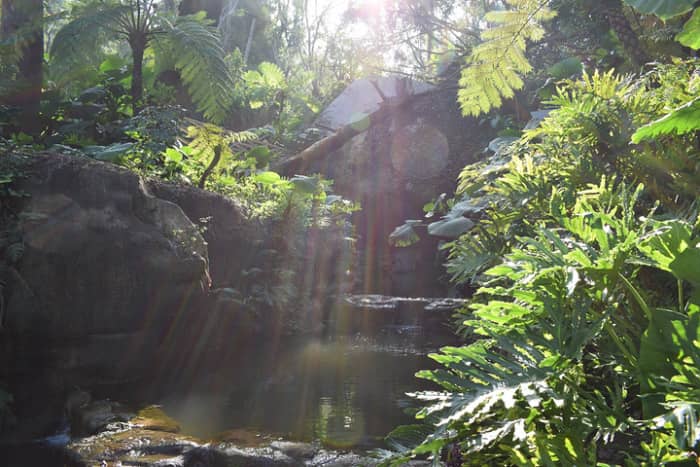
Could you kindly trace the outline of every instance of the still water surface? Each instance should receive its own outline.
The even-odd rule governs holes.
[[[370,338],[344,337],[333,339],[310,339],[286,341],[274,346],[242,350],[238,359],[226,362],[213,369],[202,368],[194,376],[169,387],[167,393],[157,398],[166,412],[181,423],[183,432],[207,439],[225,436],[226,431],[237,430],[304,441],[320,440],[326,445],[338,448],[366,448],[378,446],[385,435],[398,425],[412,422],[411,409],[415,403],[405,394],[427,385],[414,377],[415,372],[430,366],[430,360],[424,356],[425,349],[418,349],[405,339],[393,342],[382,339],[381,344]]]

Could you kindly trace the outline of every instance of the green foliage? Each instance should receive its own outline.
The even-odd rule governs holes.
[[[692,16],[685,24],[682,31],[676,36],[676,40],[685,46],[695,50],[700,49],[700,7],[694,11]]]
[[[82,67],[82,63],[89,60],[90,56],[95,53],[95,46],[108,38],[112,29],[128,21],[132,10],[129,5],[114,1],[97,3],[93,5],[85,5],[75,10],[75,17],[57,32],[51,47],[50,54],[53,60],[65,70],[69,70],[73,66]]]
[[[632,143],[640,143],[641,141],[658,138],[663,135],[681,135],[696,131],[700,128],[700,97],[698,97],[661,118],[642,127],[635,132],[632,136]]]
[[[268,62],[264,62],[259,65],[257,70],[249,70],[243,75],[243,79],[248,89],[248,96],[249,104],[252,109],[258,109],[264,106],[268,102],[274,100],[275,96],[278,92],[286,90],[287,86],[286,78],[281,70],[277,65]]]
[[[679,428],[665,426],[681,419],[672,413],[692,399],[700,386],[695,368],[698,351],[695,344],[698,322],[682,305],[675,313],[641,300],[640,286],[635,284],[640,262],[651,268],[650,257],[662,264],[677,264],[684,251],[693,250],[689,224],[672,220],[661,225],[638,219],[635,209],[643,189],[631,191],[624,186],[613,188],[604,182],[582,193],[571,210],[564,210],[557,193],[552,194],[552,219],[532,237],[519,237],[517,246],[496,266],[489,270],[469,314],[464,313],[465,327],[478,340],[462,348],[444,348],[433,357],[444,369],[422,372],[417,375],[441,385],[446,392],[416,393],[416,397],[428,405],[417,415],[435,424],[434,432],[411,450],[412,454],[430,453],[435,459],[452,444],[458,445],[469,465],[593,465],[598,461],[616,461],[599,457],[598,448],[627,436],[678,437]],[[664,456],[687,456],[696,446],[695,431],[685,426],[681,443],[666,444]],[[644,406],[655,407],[651,412],[645,409],[643,420],[634,420],[635,407],[630,392],[640,388]],[[641,443],[624,454],[641,459],[647,456]],[[661,385],[666,395],[655,401]],[[686,414],[695,421],[696,407]]]
[[[540,0],[508,0],[506,3],[513,9],[501,11],[492,11],[486,15],[485,20],[497,25],[481,34],[484,42],[474,47],[467,61],[467,66],[462,72],[459,84],[458,98],[463,114],[476,116],[501,106],[502,100],[512,98],[517,90],[522,88],[524,83],[521,76],[531,71],[532,67],[525,55],[527,41],[540,41],[545,32],[540,23],[554,17],[555,13],[547,7],[547,2]]]
[[[195,16],[177,17],[174,23],[164,23],[164,35],[156,36],[156,48],[168,49],[174,57],[174,66],[184,82],[193,101],[206,118],[213,122],[219,123],[223,122],[230,108],[234,83],[225,59],[219,36],[215,29],[205,24],[203,17]]]
[[[542,122],[517,141],[490,145],[495,155],[462,170],[457,205],[472,206],[462,214],[476,225],[449,245],[448,271],[456,282],[471,282],[478,287],[472,304],[458,315],[461,331],[470,343],[462,347],[448,347],[431,356],[442,368],[417,374],[441,386],[440,392],[416,392],[415,397],[426,405],[417,416],[433,429],[427,436],[424,427],[398,430],[390,439],[399,452],[393,460],[398,465],[419,454],[460,465],[657,465],[691,459],[698,455],[698,399],[700,395],[699,350],[697,344],[700,321],[700,238],[697,228],[697,147],[685,135],[668,132],[659,143],[629,144],[635,131],[682,103],[697,100],[696,61],[660,66],[641,78],[622,77],[610,72],[593,74],[561,85],[550,104],[556,106]]]
[[[692,0],[625,0],[625,2],[644,14],[653,14],[664,20],[686,13],[692,10],[695,2]]]
[[[89,57],[95,54],[96,46],[126,40],[131,47],[132,53],[136,53],[150,46],[155,52],[169,56],[175,69],[179,72],[197,108],[211,121],[222,122],[232,100],[233,79],[226,64],[218,33],[202,15],[175,17],[167,8],[158,8],[153,0],[137,3],[120,0],[94,1],[83,4],[74,11],[74,18],[58,31],[51,48],[51,60],[62,70],[68,71],[73,67],[80,67],[82,63],[91,61]]]

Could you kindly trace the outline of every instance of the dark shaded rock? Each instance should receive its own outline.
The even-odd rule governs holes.
[[[123,169],[82,158],[43,153],[29,160],[30,177],[17,183],[16,189],[29,194],[21,207],[20,218],[25,250],[18,268],[23,284],[10,284],[5,327],[10,334],[41,335],[53,338],[85,338],[90,335],[125,333],[137,331],[172,313],[172,308],[190,302],[195,292],[202,292],[206,284],[207,264],[206,247],[196,228],[177,205],[154,197],[138,176]]]
[[[152,180],[148,182],[149,189],[154,195],[178,205],[190,219],[202,227],[202,235],[207,244],[210,261],[209,268],[213,289],[235,286],[240,283],[242,271],[254,264],[263,244],[265,228],[261,223],[248,220],[240,205],[231,199],[190,186],[170,184]]]
[[[38,154],[32,157],[8,156],[17,160],[26,176],[14,183],[13,189],[26,195],[12,205],[24,248],[20,258],[10,268],[13,272],[3,290],[6,307],[0,335],[0,373],[11,373],[50,368],[56,373],[48,377],[61,388],[71,383],[76,375],[108,381],[146,368],[156,355],[167,350],[164,339],[168,332],[198,319],[196,311],[207,298],[209,283],[206,245],[197,228],[176,204],[154,196],[139,176],[127,170],[86,158],[53,154]]]
[[[111,465],[119,465],[158,466],[176,466],[181,467],[184,463],[183,454],[200,446],[201,441],[184,435],[136,428],[131,427],[125,430],[106,432],[71,442],[66,448],[68,455],[72,460],[72,464],[78,466],[98,466],[105,462]]]
[[[101,400],[86,404],[72,411],[71,415],[71,433],[75,436],[82,436],[93,435],[105,429],[108,425],[120,422],[126,422],[133,418],[133,414],[128,412],[124,406],[115,402],[105,400]]]

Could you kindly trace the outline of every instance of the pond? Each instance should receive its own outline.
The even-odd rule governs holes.
[[[426,330],[422,303],[419,310],[384,306],[382,307],[347,307],[330,318],[323,336],[284,338],[265,337],[246,344],[233,342],[222,352],[165,372],[154,371],[150,379],[87,388],[95,398],[124,402],[134,410],[153,404],[158,405],[181,425],[182,433],[204,440],[220,440],[250,446],[276,439],[310,442],[317,441],[329,449],[363,452],[382,446],[384,437],[399,424],[412,423],[417,404],[405,393],[435,387],[415,377],[415,372],[435,366],[426,355],[444,345],[454,343],[454,337],[445,326]],[[442,312],[437,319],[432,315],[433,322],[444,323],[450,315]]]
[[[189,381],[180,381],[157,399],[167,413],[180,422],[183,432],[207,439],[216,437],[227,431],[236,429],[301,441],[319,440],[327,446],[337,448],[377,447],[385,435],[399,424],[410,422],[413,402],[405,393],[417,389],[421,382],[414,377],[415,372],[431,364],[425,356],[396,346],[359,337],[339,339],[319,339],[287,341],[254,349],[241,349],[242,358],[235,362],[223,362],[220,368],[209,370],[205,368]]]

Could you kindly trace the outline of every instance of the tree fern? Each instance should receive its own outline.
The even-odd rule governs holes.
[[[168,41],[170,49],[176,51],[174,65],[186,86],[193,101],[206,118],[212,121],[220,123],[225,117],[231,103],[234,84],[228,67],[225,61],[225,55],[220,38],[216,29],[204,23],[202,18],[196,16],[178,17],[176,22],[167,26],[167,33],[157,37],[157,41]]]
[[[481,34],[484,42],[474,47],[468,59],[468,67],[463,70],[459,83],[458,100],[465,115],[476,116],[501,106],[503,99],[513,98],[515,90],[522,88],[524,84],[521,75],[528,73],[532,68],[525,55],[527,41],[538,41],[544,36],[544,30],[540,23],[554,17],[555,13],[547,7],[547,0],[506,0],[513,10],[493,11],[486,15],[486,20],[497,25]]]
[[[50,50],[50,55],[54,63],[66,69],[85,61],[86,57],[93,55],[97,44],[101,44],[110,39],[114,39],[127,34],[129,18],[131,7],[114,2],[100,2],[99,4],[79,10],[76,17],[57,32]]]
[[[197,108],[208,119],[215,122],[222,121],[231,101],[233,82],[216,29],[209,24],[203,14],[176,18],[173,12],[158,5],[156,0],[145,0],[138,2],[123,0],[98,1],[94,0],[78,10],[75,18],[58,31],[51,50],[51,60],[63,70],[68,70],[82,62],[95,51],[97,45],[119,40],[129,42],[134,60],[132,76],[132,104],[136,112],[139,108],[142,92],[142,69],[144,50],[149,46],[162,54],[170,50],[174,68],[179,71]]]
[[[234,143],[248,141],[256,138],[256,134],[250,131],[234,132],[227,131],[223,128],[213,124],[206,123],[191,125],[187,131],[187,135],[191,140],[189,146],[192,150],[192,156],[200,161],[205,167],[200,177],[198,184],[199,188],[205,188],[208,177],[219,167],[228,165],[234,155],[231,149],[230,145]]]

